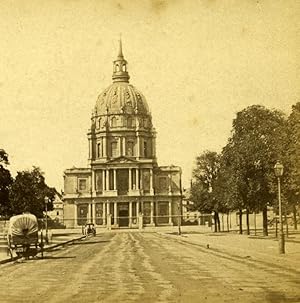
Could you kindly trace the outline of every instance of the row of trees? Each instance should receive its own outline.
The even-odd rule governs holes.
[[[253,105],[237,113],[236,117],[233,121],[233,125],[230,138],[220,154],[213,151],[207,151],[199,155],[196,159],[196,165],[193,171],[193,182],[191,188],[191,199],[195,204],[195,208],[202,212],[214,213],[215,231],[220,231],[219,213],[227,213],[231,211],[238,211],[240,220],[240,233],[242,233],[242,212],[246,211],[247,234],[250,234],[249,219],[249,213],[263,211],[263,226],[264,234],[268,235],[267,206],[277,207],[277,184],[274,172],[274,165],[278,159],[284,165],[283,188],[282,193],[284,205],[294,212],[295,229],[297,228],[296,211],[297,203],[299,203],[300,185],[300,102],[292,106],[292,113],[287,117],[281,112],[277,110],[271,110],[259,105]]]
[[[34,214],[39,217],[42,217],[45,206],[44,200],[47,195],[49,199],[48,209],[52,211],[53,207],[52,201],[54,200],[55,193],[55,189],[47,186],[43,173],[38,167],[33,167],[33,169],[18,172],[15,178],[12,177],[8,168],[9,164],[8,156],[4,149],[0,149],[0,217],[9,217],[12,215],[19,214],[23,212],[29,212]]]

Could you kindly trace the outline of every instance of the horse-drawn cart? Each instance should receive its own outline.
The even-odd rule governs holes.
[[[43,258],[43,237],[42,233],[39,241],[38,232],[38,222],[36,216],[32,214],[26,213],[25,214],[17,215],[10,218],[8,232],[7,236],[8,246],[8,250],[11,257],[13,259],[15,255],[19,257],[24,257],[27,259],[31,256],[36,256],[39,252]]]

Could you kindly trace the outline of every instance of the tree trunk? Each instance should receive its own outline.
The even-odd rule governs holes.
[[[254,211],[254,233],[256,237],[257,231],[256,228],[257,230],[256,223],[256,211]]]
[[[220,232],[220,219],[218,211],[217,214],[217,218],[218,228],[218,232]]]
[[[285,215],[283,216],[285,216],[286,230],[286,237],[287,239],[289,235],[288,234],[288,220],[287,213],[287,209],[285,206]]]
[[[222,232],[224,232],[224,214],[222,212]]]
[[[294,229],[297,230],[297,211],[295,203],[293,206],[293,217],[294,225]]]
[[[214,213],[215,228],[215,232],[219,232],[220,230],[220,223],[219,214],[216,210]]]
[[[263,234],[264,236],[268,236],[268,222],[267,211],[267,207],[266,205],[263,209]]]
[[[217,216],[217,212],[215,210],[214,213],[214,232],[217,232],[218,230]]]
[[[243,234],[242,219],[242,209],[239,209],[239,233],[242,234]]]
[[[247,209],[246,212],[246,219],[247,231],[247,235],[250,235],[250,231],[249,216],[249,209]]]
[[[229,212],[227,212],[227,232],[229,232]]]

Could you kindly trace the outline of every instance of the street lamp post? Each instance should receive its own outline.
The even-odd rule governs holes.
[[[45,203],[45,207],[46,217],[45,223],[46,237],[46,242],[48,242],[48,227],[47,212],[47,207],[49,200],[50,199],[46,196],[44,199]]]
[[[280,179],[283,174],[283,170],[284,168],[282,164],[278,161],[277,162],[274,167],[275,175],[277,177],[278,183],[278,197],[279,217],[279,242],[278,240],[279,246],[279,252],[280,254],[284,254],[285,252],[285,242],[283,228],[282,213],[281,194],[281,188]]]

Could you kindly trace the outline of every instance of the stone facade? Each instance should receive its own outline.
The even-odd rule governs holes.
[[[156,155],[156,131],[152,124],[152,117],[145,97],[133,86],[129,82],[129,76],[127,70],[127,62],[124,58],[122,51],[122,46],[120,41],[120,50],[117,58],[113,63],[113,83],[101,93],[97,100],[91,119],[91,127],[88,132],[89,150],[89,168],[72,168],[64,171],[64,222],[69,227],[78,227],[90,221],[98,226],[127,227],[135,227],[147,225],[153,226],[163,224],[172,225],[177,223],[181,200],[181,168],[176,166],[158,166]]]

